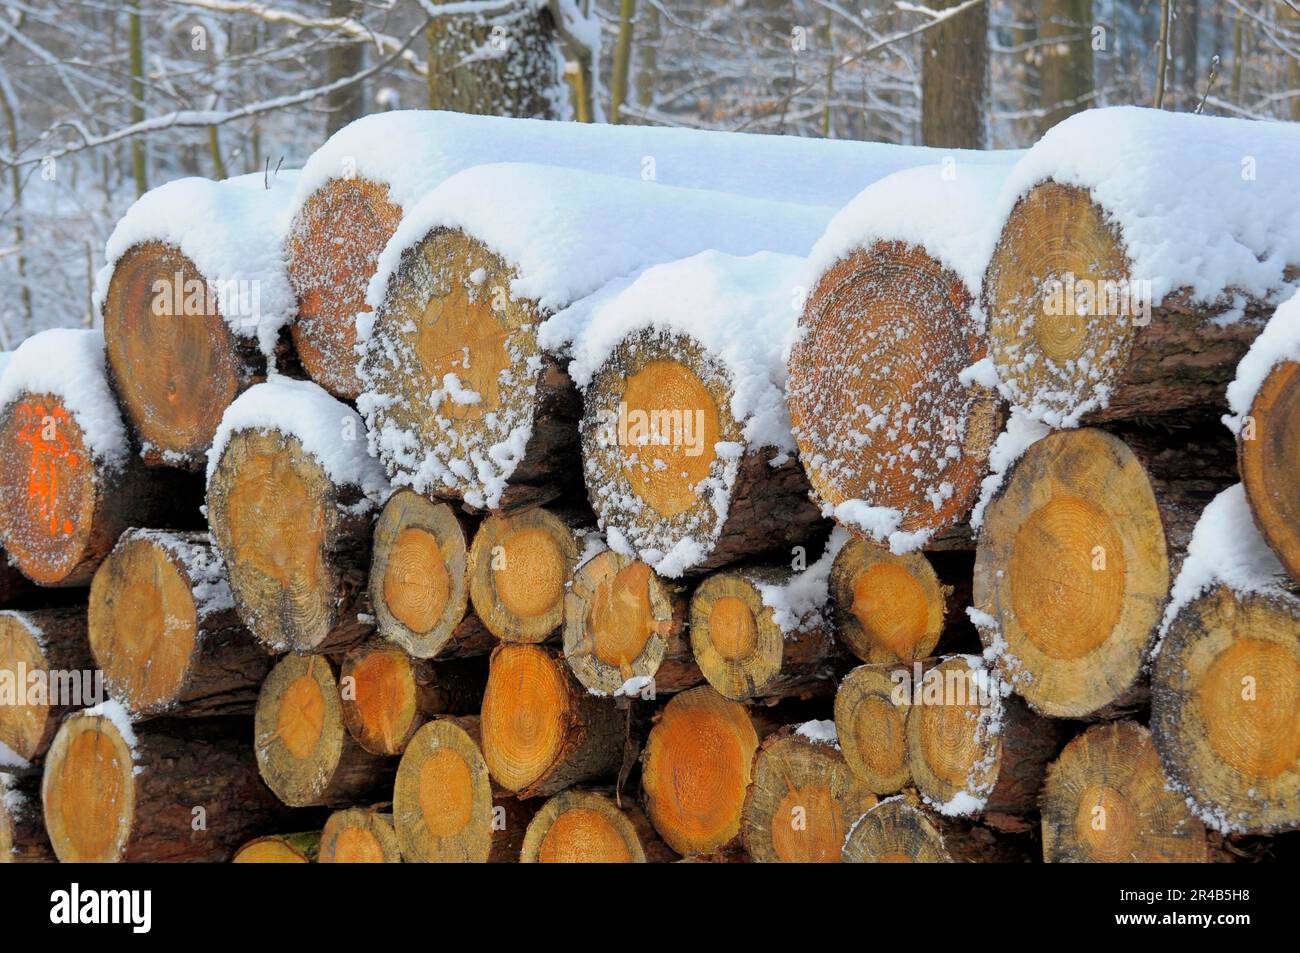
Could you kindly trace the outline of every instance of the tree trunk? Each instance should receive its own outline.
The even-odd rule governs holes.
[[[6,748],[28,763],[38,762],[47,752],[64,717],[73,711],[102,701],[103,683],[99,681],[87,647],[85,610],[77,608],[0,613],[0,754]]]
[[[41,810],[39,774],[33,773],[21,775],[0,772],[0,864],[15,863],[53,863],[56,859],[47,836]]]
[[[318,863],[402,863],[402,858],[391,813],[372,808],[349,808],[332,814],[322,830]]]
[[[922,143],[928,146],[981,149],[986,145],[986,109],[989,92],[988,43],[988,4],[979,4],[922,33]],[[964,0],[937,0],[932,8],[941,10],[959,5]]]
[[[896,793],[911,783],[906,725],[910,704],[909,694],[901,687],[911,675],[911,668],[894,665],[864,665],[853,669],[841,682],[835,696],[834,717],[839,744],[851,772],[871,791],[882,796]]]
[[[366,112],[365,92],[363,84],[357,83],[329,93],[326,99],[327,115],[326,136],[331,135]],[[331,44],[326,51],[326,82],[336,82],[354,75],[362,70],[365,50],[363,43],[353,40],[341,40]],[[355,17],[361,13],[362,4],[357,0],[329,0],[329,17],[334,18]]]
[[[985,827],[932,814],[902,795],[885,800],[865,813],[852,830],[844,846],[843,863],[997,863],[1027,860],[1008,837],[1000,837]]]
[[[1042,40],[1042,59],[1039,69],[1039,105],[1045,112],[1038,131],[1041,135],[1067,117],[1088,108],[1094,87],[1092,45],[1092,0],[1043,0],[1038,7],[1039,35]]]

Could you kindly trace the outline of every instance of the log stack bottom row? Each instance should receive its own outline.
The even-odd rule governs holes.
[[[0,383],[0,862],[1239,862],[1294,857],[1300,818],[1300,340],[1300,198],[1275,171],[1300,154],[1298,127],[1110,108],[1072,116],[1025,153],[959,155],[956,178],[930,150],[620,127],[612,130],[400,111],[358,121],[280,182],[172,182],[140,199],[108,242],[102,331],[47,331],[20,345]],[[1172,275],[1134,320],[1051,298],[1084,280],[1137,290],[1150,274]],[[157,276],[181,275],[206,288],[196,316],[148,313]],[[1095,142],[1134,141],[1168,168],[1154,179],[1095,152]],[[1259,158],[1249,190],[1206,169],[1222,149]],[[228,280],[260,281],[266,313],[243,321]],[[502,223],[481,196],[534,195]],[[635,171],[649,154],[673,181],[644,183]],[[821,157],[845,182],[804,182]],[[342,156],[357,158],[357,176],[337,177]]]

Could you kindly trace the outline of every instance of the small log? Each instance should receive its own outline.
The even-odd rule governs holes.
[[[13,774],[0,771],[0,864],[15,863],[49,863],[57,861],[45,830],[40,803],[39,774]]]
[[[350,808],[331,814],[321,834],[320,848],[317,859],[318,863],[401,863],[402,859],[392,815],[377,809],[363,808]]]
[[[415,658],[454,657],[489,653],[497,642],[473,614],[469,612],[469,580],[467,572],[467,556],[470,543],[470,526],[445,503],[434,503],[404,487],[389,498],[376,522],[370,576],[370,596],[380,636],[398,644]]]
[[[865,665],[852,669],[841,682],[835,696],[834,717],[838,739],[844,758],[855,775],[868,789],[879,795],[895,794],[911,782],[906,727],[911,697],[901,678],[890,676],[907,675],[907,670],[881,665]]]
[[[646,844],[642,837],[648,832],[657,841],[647,823],[639,830],[633,814],[644,823],[644,815],[630,802],[620,805],[604,793],[570,788],[547,801],[529,823],[520,854],[520,863],[647,863],[654,852],[655,844]],[[674,856],[659,845],[658,861],[662,862]]]
[[[536,643],[544,641],[557,631],[564,619],[565,596],[582,549],[580,534],[564,520],[548,510],[536,508],[517,513],[493,513],[479,525],[468,554],[469,590],[475,613],[489,631],[505,642]]]
[[[254,728],[257,766],[268,787],[288,806],[345,806],[383,791],[392,782],[396,761],[366,752],[350,735],[344,725],[336,668],[324,657],[287,655],[278,662],[264,681],[257,703]]]
[[[857,819],[878,801],[853,775],[837,747],[786,729],[769,736],[760,747],[754,764],[753,781],[747,793],[742,814],[742,837],[751,860],[762,863],[839,863],[845,840]]]
[[[62,862],[122,862],[229,861],[237,848],[258,832],[282,823],[288,812],[259,780],[256,761],[244,737],[231,737],[229,725],[218,725],[216,718],[190,724],[183,738],[146,727],[134,731],[126,727],[124,710],[110,702],[107,715],[92,709],[69,716],[61,726],[45,762],[42,789],[45,825],[55,853]]]
[[[724,570],[707,577],[694,591],[690,604],[690,638],[695,659],[704,676],[722,695],[737,700],[778,697],[832,691],[836,650],[831,630],[816,612],[795,619],[790,611],[775,612],[765,601],[765,595],[789,584],[795,575],[781,568]]]
[[[803,333],[790,353],[789,404],[795,436],[817,502],[853,532],[885,543],[902,536],[914,547],[962,523],[977,499],[990,450],[1002,427],[1001,399],[989,386],[962,380],[961,371],[987,357],[987,345],[975,318],[974,292],[960,276],[923,248],[901,241],[878,241],[842,257],[818,278],[799,322]],[[892,511],[892,520],[862,520],[860,510]]]
[[[65,716],[76,710],[105,700],[103,675],[96,671],[86,642],[86,616],[83,609],[68,608],[26,612],[0,611],[0,754],[7,748],[25,762],[38,762],[48,750]]]
[[[839,640],[858,658],[867,663],[905,662],[932,656],[948,617],[953,588],[941,584],[932,565],[922,553],[892,554],[888,549],[859,539],[851,539],[836,553],[830,576],[830,594]]]
[[[394,789],[393,816],[402,856],[408,862],[456,862],[460,863],[517,862],[531,810],[522,802],[494,790],[480,746],[479,718],[475,717],[434,719],[418,729],[402,757]]]
[[[685,570],[697,575],[757,554],[808,544],[823,522],[818,508],[809,499],[809,485],[797,458],[772,446],[751,445],[744,436],[745,422],[731,412],[738,383],[726,365],[688,335],[647,328],[625,336],[585,387],[581,429],[584,476],[590,501],[604,529],[618,532],[643,558],[658,553],[665,573],[673,552],[691,551]],[[737,451],[720,454],[719,444]]]
[[[593,697],[574,680],[560,653],[535,645],[502,644],[493,652],[481,715],[482,750],[493,779],[506,790],[521,798],[546,797],[579,782],[611,778],[623,762],[628,713],[620,710],[612,700]]]
[[[1216,585],[1177,610],[1160,645],[1152,673],[1151,731],[1168,781],[1208,825],[1223,832],[1271,832],[1300,828],[1300,772],[1296,714],[1300,707],[1300,600],[1283,592],[1240,593],[1225,585]]]
[[[684,632],[687,600],[681,588],[661,579],[646,563],[606,549],[577,568],[565,600],[563,642],[565,658],[577,679],[593,694],[614,695],[632,683],[636,694],[646,694],[640,683],[648,679],[654,695],[671,693],[698,684],[704,678],[695,664]]]
[[[255,838],[242,846],[232,859],[232,863],[248,864],[253,863],[317,863],[322,839],[321,831],[280,835],[273,835]]]
[[[1277,364],[1265,379],[1251,404],[1248,417],[1238,435],[1238,468],[1257,529],[1296,583],[1300,585],[1300,494],[1296,494],[1296,475],[1300,470],[1300,382],[1300,362],[1288,361]]]
[[[647,815],[664,841],[675,851],[688,857],[737,852],[740,847],[741,815],[752,774],[753,762],[760,738],[745,707],[718,694],[711,686],[703,685],[674,696],[660,712],[642,751],[642,782]]]
[[[112,694],[135,719],[164,714],[175,716],[202,716],[253,713],[260,685],[271,666],[271,659],[238,618],[223,565],[207,533],[177,533],[132,528],[125,533],[97,571],[91,585],[88,613],[89,646]]]
[[[1042,854],[1044,862],[1130,862],[1205,863],[1208,859],[1205,825],[1190,812],[1182,796],[1168,787],[1149,730],[1131,720],[1095,725],[1073,739],[1049,767],[1040,797],[1042,821]]]
[[[847,863],[955,863],[933,818],[924,811],[907,803],[903,797],[891,797],[868,809],[853,826],[844,843],[842,861]]]
[[[411,658],[399,647],[390,643],[370,642],[354,648],[344,657],[341,668],[341,700],[343,721],[349,733],[365,750],[377,755],[400,755],[418,728],[432,716],[440,714],[464,714],[477,710],[486,680],[486,666],[479,658],[434,664]]]

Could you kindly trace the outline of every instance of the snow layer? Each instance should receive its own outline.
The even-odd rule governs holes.
[[[248,389],[226,409],[208,454],[207,477],[209,482],[232,434],[242,430],[272,431],[297,437],[305,452],[314,457],[335,484],[358,486],[364,494],[363,504],[381,505],[391,490],[382,468],[367,452],[365,426],[356,411],[333,397],[313,382],[273,376],[265,382]]]
[[[126,745],[134,752],[137,745],[137,738],[133,730],[128,712],[121,702],[111,699],[86,709],[81,713],[87,716],[107,718],[118,731]]]
[[[978,530],[982,524],[986,508],[1000,490],[1015,464],[1033,444],[1050,433],[1051,428],[1020,408],[1013,406],[1003,429],[990,450],[988,472],[981,484],[981,493],[971,513],[970,522],[972,529]]]
[[[504,163],[471,168],[448,179],[409,210],[379,258],[366,298],[371,309],[381,309],[392,273],[397,269],[402,254],[437,227],[458,228],[487,245],[517,271],[510,290],[513,296],[536,300],[542,309],[554,312],[597,290],[614,278],[710,249],[744,256],[763,250],[806,255],[833,214],[831,208],[797,205],[612,177],[544,165]]]
[[[899,241],[924,248],[932,257],[956,274],[978,299],[983,276],[999,234],[993,210],[1018,153],[992,153],[1005,161],[945,162],[898,171],[868,186],[833,218],[809,256],[806,283],[809,288],[838,260],[878,241]]]
[[[1174,289],[1190,288],[1195,302],[1215,303],[1230,289],[1266,302],[1281,301],[1296,286],[1283,278],[1286,265],[1300,263],[1300,189],[1295,188],[1296,169],[1300,167],[1300,124],[1212,117],[1135,107],[1115,107],[1078,112],[1049,130],[1014,167],[994,210],[997,221],[1005,221],[1017,200],[1044,179],[1086,189],[1119,231],[1131,264],[1131,278],[1150,282],[1157,302]]]
[[[283,246],[298,172],[282,170],[270,178],[258,173],[217,181],[196,177],[173,180],[142,195],[119,221],[106,244],[104,265],[95,278],[94,307],[102,310],[116,263],[132,246],[156,240],[176,248],[189,258],[215,291],[221,314],[235,335],[257,338],[263,354],[273,355],[278,330],[296,315],[296,299],[288,280]]]
[[[1249,413],[1256,396],[1274,367],[1285,362],[1300,362],[1300,291],[1278,307],[1278,308],[1238,365],[1235,380],[1226,388],[1230,413],[1224,416],[1224,423],[1235,433],[1239,433],[1243,420]]]
[[[534,162],[676,187],[707,189],[764,199],[840,208],[867,184],[900,169],[941,162],[948,156],[959,164],[1006,161],[1007,153],[933,149],[886,144],[626,125],[595,124],[477,116],[435,111],[395,111],[362,117],[333,135],[307,162],[297,184],[293,213],[316,190],[332,179],[360,176],[388,186],[390,199],[408,212],[425,194],[455,174],[478,165],[515,161]]]
[[[839,749],[839,745],[836,725],[833,720],[811,720],[800,724],[795,730],[795,734],[808,740],[815,744],[827,745]]]
[[[0,410],[25,394],[49,393],[58,396],[81,430],[85,445],[95,459],[109,466],[123,466],[129,454],[128,434],[106,376],[104,337],[102,331],[90,329],[52,329],[37,333],[24,341],[14,352],[0,379]]]
[[[833,530],[819,559],[793,575],[783,584],[757,583],[757,588],[764,606],[773,609],[773,620],[785,634],[811,630],[828,623],[824,614],[829,598],[829,579],[835,558],[851,537],[847,530],[837,525]]]

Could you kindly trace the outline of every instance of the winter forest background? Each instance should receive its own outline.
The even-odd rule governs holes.
[[[300,166],[330,133],[365,112],[433,106],[464,111],[970,147],[1021,147],[1072,112],[1095,105],[1154,104],[1163,71],[1162,108],[1262,119],[1300,121],[1300,4],[1291,0],[864,0],[317,0],[0,0],[0,348],[8,349],[37,329],[92,323],[91,289],[112,225],[140,192],[180,175],[219,176]]]

